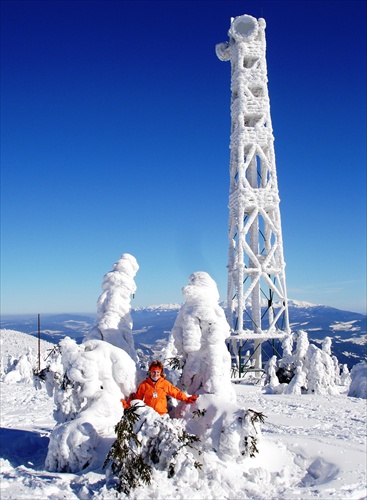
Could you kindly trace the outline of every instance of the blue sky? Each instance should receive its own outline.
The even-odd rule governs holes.
[[[69,1],[2,1],[1,117],[1,273],[2,313],[95,312],[103,276],[124,252],[133,254],[140,265],[133,307],[182,301],[181,289],[192,272],[207,271],[217,282],[222,300],[226,300],[230,109],[230,64],[222,62],[215,56],[215,44],[228,40],[229,18],[244,14],[266,18],[268,79],[280,196],[288,297],[359,312],[366,311],[366,1],[357,1]]]

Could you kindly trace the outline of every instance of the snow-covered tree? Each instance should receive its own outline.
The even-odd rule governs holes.
[[[57,424],[51,435],[46,460],[47,470],[74,472],[101,465],[117,432],[117,437],[110,450],[106,464],[108,477],[118,478],[118,489],[125,492],[149,478],[152,469],[167,470],[168,478],[178,474],[190,481],[197,482],[201,463],[205,466],[205,453],[217,453],[223,461],[240,461],[257,453],[260,434],[259,423],[263,418],[262,413],[239,407],[235,401],[235,392],[230,380],[230,356],[225,343],[229,330],[224,314],[218,303],[219,296],[215,282],[205,273],[195,273],[190,278],[189,285],[184,288],[185,303],[173,329],[169,350],[180,362],[182,370],[177,373],[183,389],[190,393],[196,392],[201,395],[195,403],[188,405],[181,403],[171,409],[170,416],[160,416],[140,400],[131,402],[139,406],[138,414],[133,416],[131,409],[126,410],[126,416],[120,401],[136,391],[137,377],[136,364],[126,351],[102,340],[90,339],[79,345],[68,337],[60,343],[50,360],[46,378],[46,384],[50,395],[54,395],[56,407],[54,414]],[[190,447],[197,440],[201,440],[198,452],[193,453]]]
[[[276,374],[276,371],[277,359],[275,355],[270,358],[270,359],[267,364],[266,371],[267,374],[266,377],[265,383],[269,385],[274,391],[277,386],[279,386],[279,380]]]
[[[219,295],[216,283],[206,272],[195,272],[189,278],[189,284],[182,289],[185,302],[179,312],[171,333],[169,343],[165,353],[166,358],[178,357],[182,368],[182,373],[179,384],[190,394],[203,393],[220,395],[229,400],[235,400],[235,392],[231,383],[230,375],[231,359],[224,340],[229,336],[230,330],[223,310],[219,305]]]
[[[294,355],[297,361],[301,361],[305,364],[307,364],[306,360],[307,358],[309,344],[307,331],[301,330],[298,333],[296,345],[296,349]]]
[[[223,461],[232,462],[240,462],[249,457],[254,457],[258,450],[257,447],[261,437],[261,433],[259,424],[264,421],[264,414],[249,409],[241,408],[235,403],[214,394],[206,394],[199,397],[194,405],[181,406],[180,416],[187,421],[186,428],[188,432],[198,436],[201,442],[201,452],[216,452]]]
[[[304,370],[302,361],[298,359],[296,366],[294,375],[290,381],[289,384],[285,386],[284,391],[285,394],[302,394],[302,391],[304,391],[307,384],[307,376],[305,370]]]
[[[167,416],[162,417],[139,400],[133,401],[131,407],[126,412],[116,427],[117,438],[110,450],[105,464],[108,485],[128,495],[133,488],[151,481],[154,476],[154,470],[162,471],[172,481],[184,482],[188,486],[193,486],[205,481],[215,453],[222,462],[240,462],[257,454],[260,435],[259,423],[263,422],[264,417],[261,413],[240,408],[235,404],[222,400],[216,395],[206,394],[199,397],[193,406],[187,404],[182,407],[181,418],[171,419]]]
[[[327,355],[332,356],[331,348],[332,342],[331,338],[329,337],[325,337],[324,341],[322,343],[322,351],[326,353]]]
[[[59,345],[50,360],[46,378],[46,385],[49,395],[54,397],[56,407],[54,414],[57,424],[50,437],[46,466],[48,470],[77,472],[101,459],[98,455],[97,447],[103,447],[103,439],[107,439],[109,444],[114,436],[114,427],[121,417],[123,411],[120,399],[127,396],[136,389],[136,367],[134,362],[126,352],[106,342],[99,340],[90,340],[79,345],[67,336]]]
[[[8,367],[2,379],[2,381],[9,384],[22,382],[23,383],[28,383],[32,382],[33,378],[33,371],[35,364],[35,357],[32,349],[28,348],[27,353],[22,355],[19,359],[14,359],[10,358],[8,361]]]
[[[354,365],[350,373],[351,381],[348,396],[362,398],[367,400],[367,363],[365,362],[363,363],[359,363]]]
[[[107,482],[110,487],[114,487],[128,495],[132,489],[144,483],[150,484],[154,469],[165,471],[168,478],[172,478],[176,475],[186,479],[186,483],[193,484],[199,480],[199,470],[202,465],[199,461],[199,452],[195,448],[195,444],[200,440],[197,436],[188,434],[185,429],[185,422],[180,419],[173,419],[162,417],[151,408],[145,405],[140,401],[135,401],[130,408],[126,410],[121,420],[116,427],[117,438],[112,446],[105,462]]]
[[[282,342],[283,357],[279,361],[279,365],[278,369],[276,373],[278,379],[280,383],[289,383],[289,382],[293,376],[295,368],[294,361],[294,357],[292,353],[293,345],[293,333],[289,333],[291,334],[285,336]]]
[[[336,386],[341,386],[340,366],[336,357],[332,355],[331,350],[332,341],[330,337],[326,337],[323,342],[321,349],[314,345],[309,343],[308,336],[306,331],[302,330],[293,335],[296,337],[296,347],[292,353],[289,335],[286,340],[284,358],[279,360],[276,374],[280,382],[279,386],[274,385],[274,380],[275,361],[268,363],[267,370],[267,391],[275,393],[298,394],[304,393],[317,394],[335,394],[339,392]],[[348,378],[344,376],[344,382]]]
[[[340,385],[343,386],[350,387],[351,379],[350,373],[348,368],[347,364],[343,364],[341,368],[340,379]]]
[[[131,296],[136,292],[136,286],[134,278],[139,268],[137,261],[132,255],[125,253],[120,258],[113,266],[113,270],[109,272],[103,277],[102,292],[98,300],[97,319],[97,324],[85,338],[90,339],[94,338],[101,339],[125,350],[134,361],[137,361],[137,355],[134,346],[132,333],[131,302]]]
[[[308,393],[324,395],[329,394],[337,394],[335,383],[335,370],[333,361],[327,350],[322,350],[310,343],[308,351],[308,364],[309,366],[307,376],[307,391]]]

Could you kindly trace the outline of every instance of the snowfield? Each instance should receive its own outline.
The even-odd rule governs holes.
[[[344,330],[348,330],[352,332],[355,331],[360,331],[360,327],[355,327],[354,324],[357,321],[351,321],[347,322],[336,322],[335,324],[331,325],[330,326],[331,329],[335,331]]]
[[[154,470],[152,484],[132,491],[128,498],[139,500],[149,498],[174,499],[309,499],[314,498],[361,499],[366,497],[366,448],[367,409],[365,399],[349,397],[344,393],[331,396],[283,394],[278,395],[266,394],[261,386],[246,384],[234,384],[238,405],[261,412],[267,417],[261,427],[262,435],[259,445],[259,454],[254,458],[246,458],[242,463],[224,462],[214,453],[207,461],[195,483],[188,475],[180,474],[168,479],[165,471]],[[87,469],[77,473],[58,473],[45,470],[45,461],[50,435],[55,426],[53,415],[54,401],[48,395],[44,386],[37,391],[31,383],[10,383],[0,382],[1,396],[1,500],[15,499],[109,499],[116,498],[116,491],[107,487],[105,471],[100,467],[93,470]],[[2,333],[2,352],[22,354],[20,346],[23,340],[23,355],[27,350],[27,336],[34,344],[34,338],[18,332]],[[106,449],[100,447],[100,463],[105,459]],[[125,498],[126,494],[121,493],[119,498]]]

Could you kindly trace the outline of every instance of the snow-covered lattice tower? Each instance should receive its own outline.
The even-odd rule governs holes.
[[[274,138],[272,129],[267,81],[265,28],[266,24],[264,19],[257,20],[249,14],[230,19],[229,41],[216,45],[216,53],[221,61],[231,61],[231,115],[232,123],[230,145],[229,244],[228,277],[228,319],[232,330],[231,339],[236,354],[237,342],[254,338],[255,368],[261,369],[261,345],[265,340],[283,337],[290,332],[289,324],[282,236],[274,147]]]

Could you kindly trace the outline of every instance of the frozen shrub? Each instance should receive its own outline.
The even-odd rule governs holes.
[[[284,392],[286,394],[301,394],[305,391],[307,383],[306,380],[306,373],[303,368],[303,364],[301,360],[298,360],[297,363],[294,375],[287,386],[285,387]]]
[[[299,394],[305,393],[318,394],[338,394],[337,386],[342,384],[340,373],[340,366],[336,357],[331,354],[331,337],[326,337],[323,342],[321,349],[314,345],[309,343],[308,336],[306,331],[301,330],[295,335],[291,336],[287,336],[283,342],[284,358],[279,360],[279,367],[275,374],[280,382],[280,387],[274,385],[274,375],[271,370],[274,371],[275,363],[268,365],[267,386],[267,390],[274,393]],[[291,341],[294,336],[296,337],[296,349],[292,352]],[[344,376],[343,381],[347,383],[347,377]]]
[[[268,362],[266,366],[266,378],[265,383],[269,385],[272,388],[276,388],[279,384],[279,380],[276,374],[277,368],[277,360],[276,356],[272,356]]]
[[[188,421],[186,428],[188,432],[197,435],[200,439],[202,452],[208,452],[215,451],[225,461],[235,461],[239,462],[248,457],[252,457],[257,451],[261,437],[260,425],[264,420],[264,415],[260,412],[239,407],[236,403],[232,403],[227,400],[223,400],[221,396],[215,395],[207,394],[199,397],[194,405],[179,405],[176,415]]]
[[[126,410],[120,421],[116,426],[117,437],[110,450],[104,464],[109,485],[128,495],[131,490],[144,483],[150,484],[152,477],[153,468],[166,472],[169,479],[178,474],[188,477],[190,484],[198,480],[198,470],[203,465],[197,460],[198,452],[193,445],[199,441],[198,437],[186,432],[183,421],[160,416],[152,409],[146,406],[139,401]]]
[[[348,396],[356,397],[360,398],[367,399],[367,363],[360,363],[355,365],[352,369],[350,373],[351,381]]]

